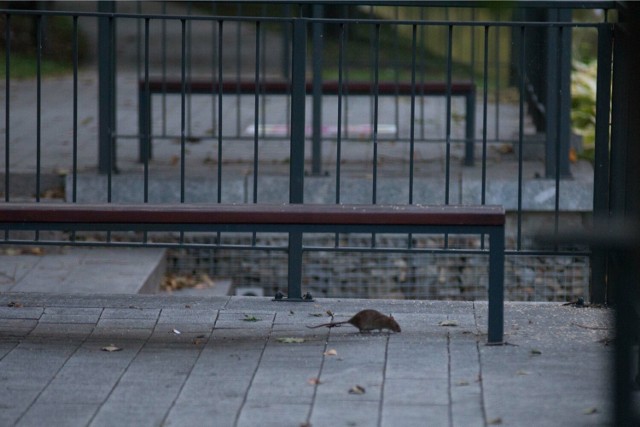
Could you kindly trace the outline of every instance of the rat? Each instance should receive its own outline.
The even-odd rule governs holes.
[[[360,311],[348,320],[339,322],[333,322],[312,326],[306,326],[309,328],[316,328],[325,326],[330,328],[343,325],[344,324],[350,324],[358,328],[360,332],[368,332],[372,330],[380,330],[387,329],[396,332],[401,332],[401,328],[392,315],[387,316],[373,309],[366,309]]]

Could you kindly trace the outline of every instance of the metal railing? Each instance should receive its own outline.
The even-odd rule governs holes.
[[[526,224],[546,208],[553,235],[567,226],[568,199],[586,188],[587,208],[574,208],[578,215],[602,219],[625,214],[634,205],[633,159],[625,155],[635,150],[627,130],[638,131],[628,111],[637,99],[626,99],[638,90],[626,88],[637,51],[624,33],[613,48],[613,33],[618,24],[598,21],[581,23],[549,20],[477,19],[482,13],[470,2],[460,2],[461,8],[446,8],[446,2],[360,2],[348,13],[368,12],[367,17],[348,15],[320,17],[321,11],[307,2],[255,2],[263,10],[281,9],[274,17],[240,16],[242,6],[236,6],[236,17],[221,9],[232,2],[214,2],[211,12],[190,9],[185,13],[143,11],[149,4],[139,3],[131,14],[114,10],[112,4],[100,1],[100,12],[65,12],[2,10],[4,70],[3,87],[2,193],[5,203],[29,197],[39,204],[56,195],[61,173],[65,175],[65,198],[76,204],[94,196],[112,204],[126,199],[121,190],[127,189],[137,201],[156,202],[153,185],[177,194],[164,202],[188,202],[195,199],[188,180],[192,174],[199,179],[190,151],[208,166],[203,175],[211,179],[195,191],[208,202],[237,201],[230,187],[244,187],[244,202],[260,202],[271,197],[296,202],[322,201],[380,203],[502,203],[510,212],[511,237],[506,253],[508,262],[529,257],[564,259],[590,258],[592,302],[605,302],[613,294],[606,280],[630,282],[634,260],[579,246],[541,248],[530,242]],[[595,140],[593,169],[579,175],[578,166],[567,161],[566,110],[551,128],[545,121],[568,102],[566,58],[570,53],[562,42],[545,54],[548,60],[543,74],[531,67],[540,53],[532,47],[542,31],[560,40],[582,29],[596,32],[598,61]],[[429,77],[437,77],[450,90],[455,79],[466,76],[476,87],[475,167],[468,169],[459,168],[465,137],[456,102],[450,95],[440,105],[418,92],[385,98],[375,94],[381,82],[408,83],[412,89]],[[102,241],[85,241],[79,232],[50,236],[43,233],[25,236],[5,230],[2,244],[154,245],[203,247],[207,249],[272,250],[272,244],[260,244],[262,236],[249,236],[249,244],[224,243],[221,236],[188,238],[185,229],[171,237],[108,234]],[[276,56],[278,76],[292,88],[276,101],[259,90],[250,95],[211,93],[204,102],[188,90],[195,73],[196,23],[210,27],[211,43],[201,43],[210,50],[209,80],[253,78],[256,89],[273,77],[266,64]],[[616,425],[637,425],[630,389],[630,351],[637,338],[629,324],[637,324],[637,307],[624,302],[618,324],[621,334],[617,351]],[[359,71],[373,91],[360,107],[348,93],[339,91],[331,100],[321,96],[317,82],[310,100],[304,89],[307,77],[329,79],[326,64],[333,61],[338,88],[353,80],[354,28],[365,28],[370,35],[357,53],[368,52]],[[59,81],[45,76],[46,22],[59,16],[71,19],[70,78]],[[142,135],[138,131],[136,88],[159,74],[163,81],[172,76],[183,88],[179,94],[152,101],[158,113]],[[35,39],[34,79],[25,79],[11,66],[19,61],[15,31],[23,18],[33,19],[30,33]],[[548,134],[544,162],[540,180],[526,158],[528,117]],[[341,254],[358,251],[385,255],[397,248],[380,246],[382,236],[342,247],[342,235],[328,248],[305,244],[306,255],[337,249]],[[96,52],[100,66],[81,65],[82,25],[101,23]],[[417,250],[425,254],[472,256],[479,251],[445,237]],[[548,8],[615,9],[615,2],[518,2],[528,12]],[[225,30],[232,26],[237,41],[250,42],[251,68],[224,55],[230,50]],[[148,145],[178,138],[171,150],[159,151],[139,165],[134,142],[142,136]],[[160,73],[153,65],[154,42],[168,40],[172,29],[177,29],[179,49],[160,47]],[[360,141],[349,141],[355,117],[368,117],[373,130]],[[249,142],[238,151],[250,155],[239,180],[233,176],[235,162],[247,160],[224,156],[245,139]],[[127,77],[119,49],[131,44],[137,54],[133,72]],[[285,167],[284,187],[270,188],[263,170]],[[440,57],[422,55],[434,44],[430,36],[441,33],[447,43],[438,43]],[[115,38],[128,21],[137,29],[125,45]],[[467,194],[457,177],[472,173],[479,177]],[[504,142],[512,143],[511,164],[492,152],[493,147],[505,152]],[[383,74],[386,49],[405,56],[392,58],[391,74]],[[278,119],[286,134],[270,136],[266,129]],[[195,143],[203,139],[215,142],[211,152],[195,149]],[[440,147],[436,160],[424,161],[425,147]],[[408,236],[400,253],[416,251],[415,236]],[[434,18],[433,6],[440,6],[455,19]],[[461,35],[471,41],[468,61],[461,52]],[[508,184],[497,185],[496,169],[507,171]],[[267,46],[271,36],[280,40],[280,56]],[[612,80],[614,85],[612,140],[609,125]],[[519,48],[508,54],[504,37],[512,37]],[[631,282],[628,288],[617,287],[617,300],[627,300],[624,290],[634,292]],[[381,131],[390,117],[396,127],[388,137]],[[357,162],[345,162],[353,152],[366,154]],[[243,135],[245,113],[254,130]],[[317,52],[338,46],[320,62]],[[285,152],[264,161],[274,146]],[[320,125],[329,123],[335,131],[323,135]],[[87,180],[97,164],[104,174]],[[323,183],[313,176],[320,171],[330,174]],[[612,79],[612,58],[615,49],[617,69]],[[170,74],[170,61],[177,63],[178,74]],[[435,169],[439,178],[434,186],[428,186]],[[469,19],[459,19],[458,10],[468,11]],[[276,108],[283,111],[282,119],[271,116]],[[351,177],[358,174],[367,178],[359,183]],[[509,68],[517,70],[505,84]],[[201,111],[209,119],[199,124]],[[390,197],[380,190],[391,187]],[[305,41],[311,40],[312,56]],[[59,89],[67,96],[54,96]],[[504,130],[511,123],[515,132]]]
[[[271,202],[483,204],[502,203],[510,213],[510,238],[506,254],[514,265],[527,258],[591,260],[592,276],[591,300],[603,299],[605,281],[596,257],[585,247],[541,248],[532,243],[529,222],[542,211],[556,233],[568,222],[580,222],[586,214],[606,210],[609,179],[601,165],[609,163],[609,91],[599,90],[597,108],[595,169],[567,181],[561,166],[550,177],[528,158],[527,72],[518,74],[511,88],[503,81],[504,63],[514,63],[527,70],[534,56],[525,43],[541,28],[561,34],[585,29],[598,32],[599,88],[609,88],[612,24],[601,22],[523,22],[508,20],[477,20],[481,13],[470,7],[470,20],[433,19],[429,8],[382,8],[396,3],[376,2],[376,7],[347,9],[340,17],[320,17],[320,11],[303,2],[276,5],[285,12],[275,16],[232,16],[191,9],[184,13],[143,13],[141,2],[133,12],[115,11],[113,4],[100,2],[100,12],[2,11],[6,21],[4,201],[20,196],[17,172],[31,174],[34,186],[26,185],[36,202],[42,202],[52,165],[66,173],[66,198],[71,202]],[[35,135],[16,138],[23,130],[13,124],[15,74],[10,73],[12,20],[26,16],[34,18],[40,43],[45,20],[68,16],[72,21],[70,103],[55,108],[66,113],[63,137],[43,121],[52,110],[47,102],[48,82],[41,70],[42,51],[37,52],[36,76],[31,87],[35,92]],[[78,61],[83,22],[98,22],[97,67],[82,68]],[[89,75],[98,80],[98,124],[83,116],[86,94],[82,82]],[[428,252],[459,255],[475,252],[445,237],[426,243]],[[455,82],[467,78],[476,100],[471,110],[454,98]],[[83,146],[96,139],[99,176],[87,177]],[[496,41],[512,32],[525,41],[508,62]],[[156,77],[162,86],[170,81],[179,86],[178,94],[151,97],[150,86]],[[33,146],[33,164],[17,167],[12,153],[21,149],[17,143]],[[254,91],[229,93],[222,90],[223,82],[239,83],[248,79]],[[244,244],[224,244],[218,235],[208,244],[190,242],[196,247],[238,249]],[[442,85],[443,98],[419,92],[425,83],[435,80]],[[138,93],[160,114],[138,117]],[[526,286],[536,286],[526,275],[530,265],[520,272],[512,271],[510,280]],[[365,82],[371,94],[356,96],[347,92],[354,82]],[[382,251],[374,237],[366,248],[339,248],[337,242],[330,250]],[[208,81],[211,92],[202,96],[191,91],[197,79]],[[264,90],[272,81],[285,81],[286,89],[277,96]],[[443,56],[429,52],[437,34],[446,42]],[[470,64],[465,64],[457,46],[471,39]],[[203,55],[210,60],[203,65],[194,58],[202,40],[210,40]],[[137,163],[137,142],[155,155]],[[42,236],[19,241],[6,235],[5,243],[45,243]],[[330,79],[335,85],[333,95],[322,95],[322,86]],[[558,143],[553,161],[558,165],[566,160]],[[168,246],[190,244],[183,232]],[[566,104],[569,94],[558,88],[556,102]],[[274,249],[268,243],[260,247],[252,236],[248,249]],[[66,140],[62,161],[54,162],[56,150]],[[326,246],[307,245],[306,252],[324,252]],[[611,2],[592,2],[590,7],[608,9]],[[467,122],[476,124],[471,148]],[[565,77],[566,69],[549,67],[549,72]],[[416,249],[412,238],[405,238],[407,250]],[[318,49],[325,48],[324,61],[318,61]],[[353,129],[366,129],[354,139]],[[144,238],[141,244],[153,245],[153,239]],[[126,44],[115,35],[128,34]],[[241,197],[229,189],[240,187]],[[134,61],[126,63],[131,49]],[[558,50],[558,58],[569,53]],[[501,101],[513,96],[515,102]]]

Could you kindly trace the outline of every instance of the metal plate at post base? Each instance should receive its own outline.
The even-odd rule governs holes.
[[[312,296],[309,292],[305,293],[301,298],[295,297],[286,297],[283,293],[278,291],[272,300],[273,301],[279,302],[283,301],[294,302],[314,302],[314,300]]]

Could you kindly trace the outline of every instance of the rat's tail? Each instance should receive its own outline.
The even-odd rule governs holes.
[[[313,328],[311,329],[322,327],[326,327],[330,328],[342,325],[346,323],[348,323],[348,321],[344,321],[340,322],[333,322],[311,326],[307,325],[307,328]]]

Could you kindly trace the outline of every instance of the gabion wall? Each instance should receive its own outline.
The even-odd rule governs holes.
[[[339,252],[318,249],[303,253],[303,291],[319,297],[479,300],[487,300],[488,256],[430,253]],[[287,291],[287,254],[281,251],[230,249],[188,249],[169,250],[168,269],[172,275],[205,273],[211,277],[231,279],[234,286],[263,288],[265,295],[272,295],[278,290]],[[590,279],[589,260],[587,256],[531,256],[516,255],[505,257],[505,299],[515,301],[572,301],[580,297],[587,299]],[[407,248],[407,236],[377,235],[376,247]],[[371,235],[340,235],[340,245],[368,248],[371,244]],[[448,240],[449,248],[477,248],[480,244],[478,237],[450,236]],[[334,235],[305,236],[305,245],[321,248],[331,248],[335,245]],[[257,235],[255,244],[286,248],[287,235]],[[413,247],[434,248],[443,246],[443,237],[413,236]],[[250,235],[224,236],[223,243],[249,245],[253,239]],[[194,236],[188,239],[193,242],[212,243],[211,238],[203,236]]]

